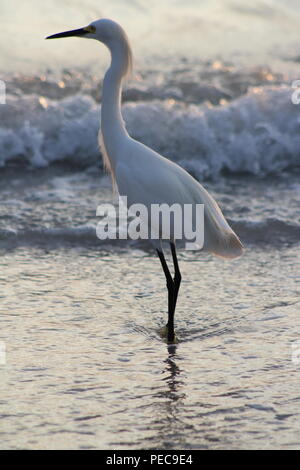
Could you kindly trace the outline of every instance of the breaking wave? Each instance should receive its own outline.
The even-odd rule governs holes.
[[[245,94],[228,102],[224,97],[217,105],[207,102],[194,104],[182,102],[176,98],[135,101],[126,101],[123,106],[123,112],[129,134],[135,138],[150,146],[172,160],[179,163],[200,179],[213,178],[225,171],[232,173],[245,173],[262,176],[279,173],[283,170],[300,166],[300,108],[291,103],[291,88],[285,85],[253,87]],[[45,167],[54,162],[64,161],[74,165],[89,166],[101,161],[97,140],[97,135],[100,123],[100,106],[94,97],[81,93],[59,99],[52,99],[34,93],[17,96],[12,94],[8,96],[6,105],[0,107],[0,167],[12,163],[24,164],[34,167]]]
[[[96,235],[96,226],[88,225],[63,228],[30,228],[18,230],[4,229],[0,229],[0,248],[14,248],[20,246],[34,246],[61,247],[70,245],[75,246],[85,246],[103,249],[121,247],[128,247],[129,244],[134,247],[147,248],[151,244],[146,240],[99,240]],[[238,220],[238,221],[227,219],[231,226],[247,245],[252,244],[266,243],[270,245],[282,245],[282,243],[298,243],[300,238],[300,226],[295,223],[282,220],[275,218],[269,218],[262,221]]]

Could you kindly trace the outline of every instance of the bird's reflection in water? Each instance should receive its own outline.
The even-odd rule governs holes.
[[[177,354],[176,356],[177,346],[174,344],[168,344],[167,347],[168,355],[164,362],[165,366],[164,371],[167,374],[165,378],[166,382],[167,382],[168,388],[165,393],[168,398],[172,401],[173,400],[176,402],[180,397],[180,391],[182,387],[183,383],[179,378],[181,370],[177,364],[176,360],[178,361]]]
[[[153,440],[165,449],[183,447],[185,444],[185,425],[181,411],[186,396],[184,392],[184,381],[182,377],[182,371],[178,365],[178,361],[180,361],[180,357],[177,353],[177,344],[167,345],[167,356],[163,363],[162,373],[164,386],[160,387],[160,391],[154,397],[159,399],[159,407],[155,409],[155,418],[154,428],[156,431]]]

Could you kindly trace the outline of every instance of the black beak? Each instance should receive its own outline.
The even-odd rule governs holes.
[[[59,38],[70,37],[75,36],[80,37],[84,36],[90,32],[84,29],[85,28],[81,28],[79,29],[73,30],[60,33],[56,34],[46,37],[46,39],[52,39]]]

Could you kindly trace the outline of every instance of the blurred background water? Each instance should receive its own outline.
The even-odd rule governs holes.
[[[243,63],[266,64],[299,58],[299,39],[298,28],[300,16],[300,6],[298,0],[255,0],[249,5],[237,0],[188,0],[184,2],[177,0],[152,0],[150,4],[145,0],[85,0],[84,2],[71,0],[50,0],[45,3],[34,0],[22,3],[17,0],[3,0],[1,15],[1,52],[3,66],[16,71],[16,61],[32,73],[32,67],[43,69],[56,65],[69,67],[98,64],[101,53],[98,45],[80,41],[68,40],[56,47],[51,44],[41,44],[42,39],[54,32],[82,26],[100,17],[110,17],[121,23],[128,33],[133,43],[137,60],[145,63],[154,59],[161,69],[163,55],[177,60],[180,55],[198,60],[216,57],[228,59],[237,59]]]
[[[6,105],[0,104],[0,341],[6,342],[6,364],[0,365],[0,448],[103,448],[107,449],[300,448],[298,342],[300,333],[299,306],[299,152],[300,108],[292,103],[292,80],[299,78],[299,3],[295,1],[257,0],[248,5],[237,1],[143,1],[29,1],[25,3],[2,0],[0,46],[2,61],[0,77],[6,84]],[[185,167],[211,192],[247,248],[243,258],[229,263],[206,254],[179,252],[183,278],[176,316],[177,346],[167,346],[158,333],[166,318],[166,297],[164,277],[154,253],[145,243],[122,241],[100,242],[96,237],[96,208],[100,203],[114,201],[108,177],[104,175],[97,140],[100,116],[102,76],[109,59],[104,47],[96,43],[74,39],[44,42],[45,35],[83,26],[102,15],[119,21],[128,33],[136,60],[134,77],[125,85],[123,113],[130,134]]]

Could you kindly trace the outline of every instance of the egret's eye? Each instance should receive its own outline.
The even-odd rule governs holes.
[[[92,25],[90,25],[84,28],[83,29],[88,32],[93,34],[96,33],[96,27]]]

